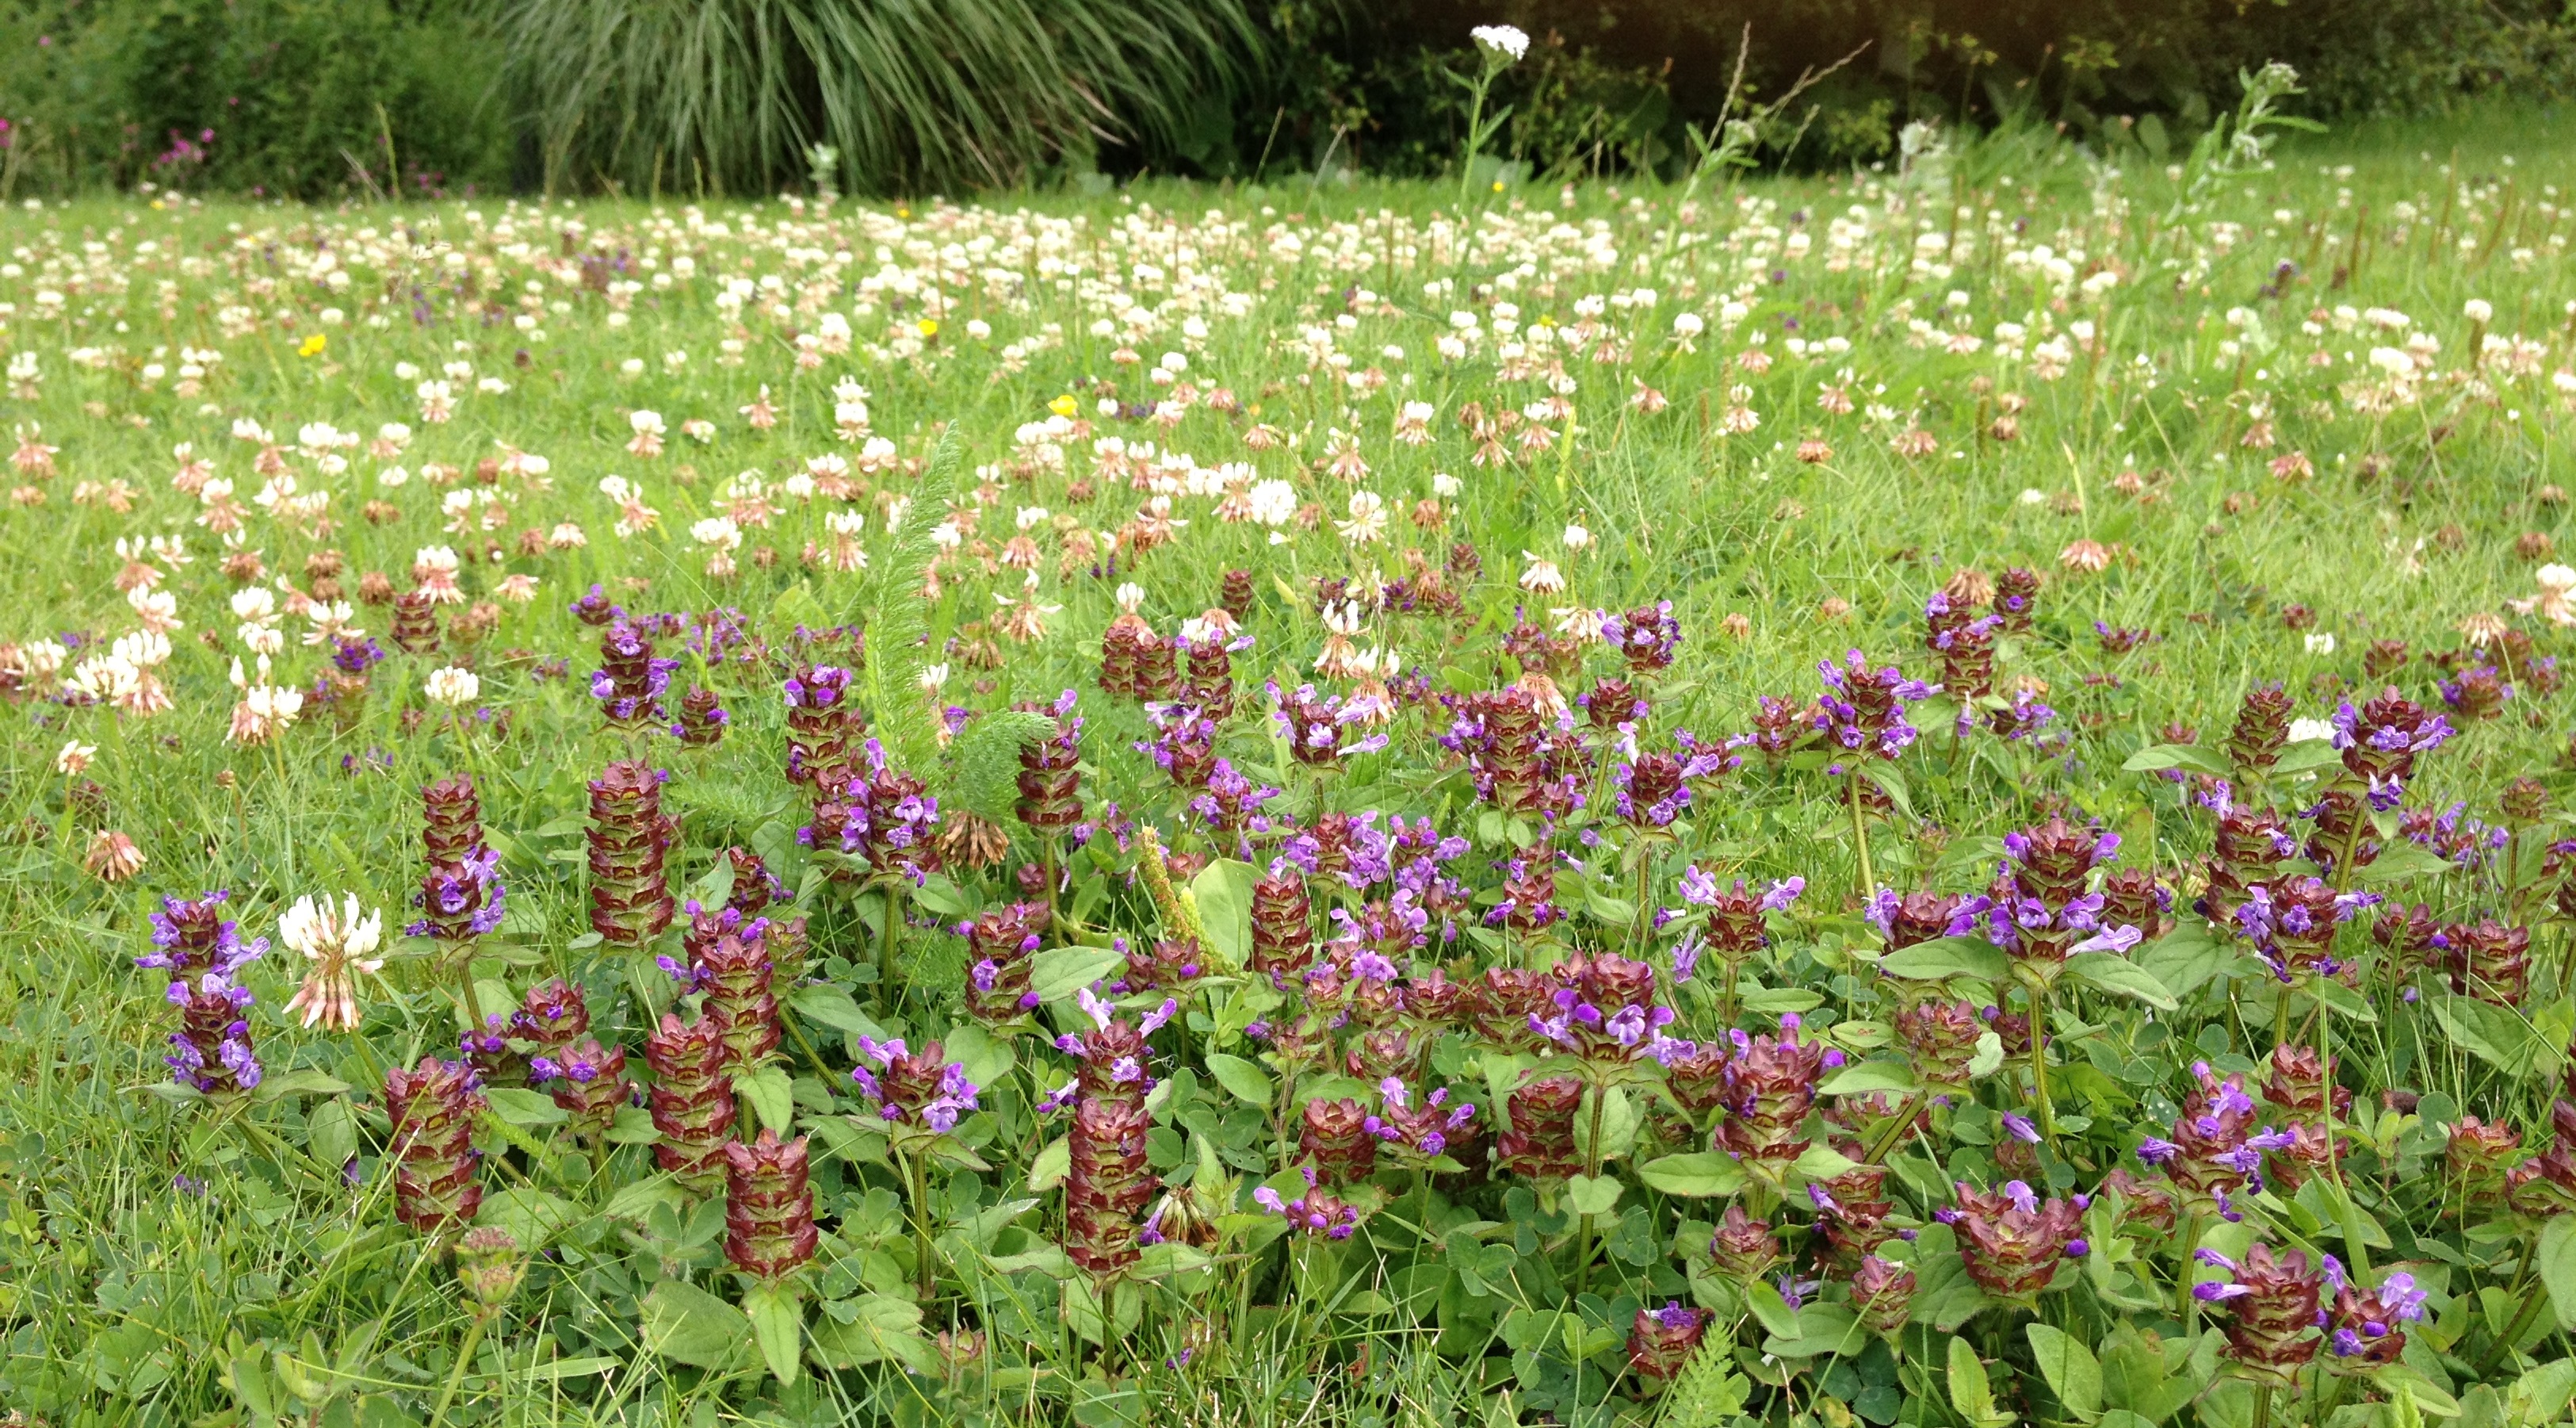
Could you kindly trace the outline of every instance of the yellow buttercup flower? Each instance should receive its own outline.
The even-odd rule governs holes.
[[[308,358],[318,355],[324,351],[327,345],[327,335],[319,333],[315,333],[304,340],[297,349],[299,356]]]
[[[1051,412],[1058,416],[1070,419],[1076,414],[1078,407],[1076,400],[1071,394],[1061,394],[1049,402],[1048,407]]]
[[[916,325],[918,331],[923,338],[935,337],[939,329],[939,323],[932,319],[922,319]]]

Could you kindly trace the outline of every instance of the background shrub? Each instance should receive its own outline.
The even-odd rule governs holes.
[[[396,164],[414,191],[498,187],[557,192],[740,193],[810,185],[809,145],[838,148],[840,185],[865,192],[952,192],[1102,171],[1228,177],[1347,167],[1400,176],[1441,172],[1460,152],[1471,24],[1515,22],[1537,41],[1497,89],[1512,116],[1491,152],[1531,177],[1678,172],[1719,117],[1740,56],[1748,98],[1771,101],[1807,74],[1829,71],[1764,133],[1763,162],[1805,170],[1881,159],[1908,119],[2025,124],[2163,159],[2237,98],[2237,74],[2279,58],[2306,78],[2305,111],[2328,118],[2432,109],[2485,88],[2563,92],[2575,23],[2551,0],[2308,1],[2165,0],[1078,0],[23,0],[0,11],[0,116],[9,122],[0,188],[56,191],[151,181],[308,197],[381,190]]]
[[[512,160],[506,115],[490,90],[501,54],[492,31],[455,5],[425,0],[69,0],[0,9],[0,114],[13,125],[8,170],[15,185],[61,190],[154,180],[253,192],[315,196],[385,187],[397,166],[406,189],[433,192],[506,186]]]

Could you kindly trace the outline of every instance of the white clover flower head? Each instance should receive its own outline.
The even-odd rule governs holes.
[[[471,703],[480,695],[480,679],[473,671],[451,665],[431,672],[424,681],[424,693],[434,702],[453,708]]]

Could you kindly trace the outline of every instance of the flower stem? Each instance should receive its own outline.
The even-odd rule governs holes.
[[[2040,1115],[2040,1127],[2044,1139],[2053,1147],[2056,1132],[2047,1078],[2047,1058],[2046,1053],[2049,994],[2044,987],[2029,985],[2031,1012],[2031,1042],[2029,1056],[2035,1097]]]
[[[915,1242],[917,1299],[925,1302],[931,1299],[935,1287],[933,1252],[929,1221],[926,1166],[922,1155],[917,1152],[906,1156],[906,1167],[911,1193]],[[1107,1302],[1103,1299],[1104,1316]]]
[[[899,905],[896,893],[890,885],[879,887],[884,904],[879,947],[879,992],[881,1004],[890,1010],[895,1004],[895,971],[900,919]]]
[[[1860,773],[1856,763],[1847,777],[1847,793],[1857,860],[1857,898],[1864,906],[1876,888],[1860,790]]]
[[[490,1316],[478,1313],[472,1321],[460,1345],[457,1357],[429,1420],[430,1428],[438,1428],[454,1399],[467,1368],[487,1328]]]

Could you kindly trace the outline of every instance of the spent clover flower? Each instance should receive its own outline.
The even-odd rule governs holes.
[[[303,983],[285,1008],[290,1013],[302,1011],[304,1027],[322,1025],[337,1031],[355,1031],[360,1021],[355,984],[356,975],[380,972],[384,959],[373,956],[382,940],[382,914],[363,912],[356,894],[344,894],[337,907],[327,893],[318,900],[304,895],[280,918],[278,936],[284,947],[306,958],[309,964]]]

